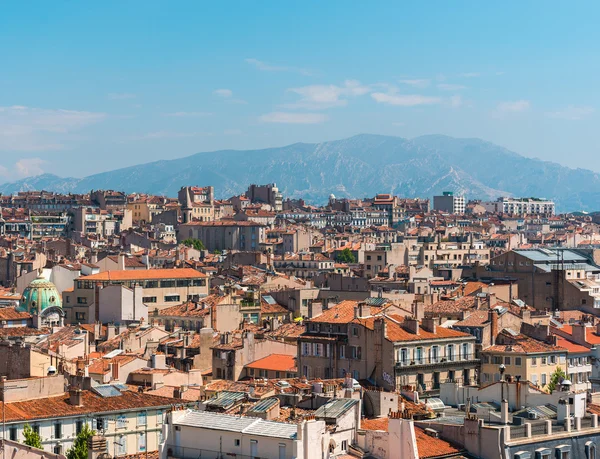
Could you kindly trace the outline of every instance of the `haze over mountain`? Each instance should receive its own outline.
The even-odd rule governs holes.
[[[586,169],[573,169],[554,163],[525,157],[481,139],[461,139],[438,135],[429,135],[409,140],[397,137],[363,134],[346,139],[314,144],[299,143],[277,148],[243,151],[228,150],[200,153],[185,158],[158,161],[96,174],[83,178],[62,178],[49,174],[28,178],[0,186],[0,192],[4,194],[25,190],[42,189],[50,191],[83,193],[95,189],[109,189],[174,196],[182,185],[214,185],[217,197],[224,198],[244,192],[249,184],[277,183],[285,197],[301,197],[310,202],[323,203],[332,193],[339,197],[363,197],[385,192],[407,197],[430,197],[443,191],[463,193],[469,198],[494,199],[500,196],[543,197],[555,200],[559,211],[598,210],[600,197],[600,174]]]

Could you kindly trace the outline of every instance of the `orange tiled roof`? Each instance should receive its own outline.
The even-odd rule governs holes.
[[[20,312],[15,309],[17,308],[9,307],[0,308],[0,320],[12,320],[27,319],[32,318],[30,314],[26,312]]]
[[[354,308],[358,306],[358,301],[346,300],[341,302],[324,312],[320,316],[310,319],[311,322],[322,323],[338,323],[343,324],[352,322],[354,319]],[[372,315],[381,312],[382,308],[376,307],[370,307],[370,314]]]
[[[250,363],[246,365],[246,368],[261,369],[273,371],[293,372],[297,371],[296,366],[295,357],[290,355],[280,354],[272,354],[268,356]]]
[[[107,271],[87,276],[78,277],[78,279],[85,280],[110,281],[146,280],[167,279],[203,278],[207,277],[206,275],[191,268],[182,268],[178,269],[160,269],[138,270],[129,270]]]
[[[9,402],[5,404],[6,414],[6,421],[23,421],[80,415],[95,413],[120,412],[124,410],[138,408],[168,406],[172,405],[173,400],[167,398],[129,391],[124,391],[121,396],[104,398],[89,391],[82,391],[82,406],[74,406],[69,403],[69,394],[17,402]]]
[[[561,347],[566,349],[570,353],[586,353],[590,351],[590,349],[584,346],[578,344],[565,338],[558,336],[557,339],[557,345]]]

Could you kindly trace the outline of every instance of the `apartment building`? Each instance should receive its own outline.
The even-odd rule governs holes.
[[[43,450],[63,455],[72,446],[77,435],[86,425],[107,438],[107,450],[113,455],[123,456],[157,450],[161,439],[161,431],[165,414],[173,405],[172,399],[119,389],[110,385],[100,385],[88,390],[84,390],[73,388],[65,393],[66,379],[61,375],[47,377],[15,380],[1,380],[0,385],[7,438],[16,441],[23,441],[23,430],[27,423],[41,436]]]
[[[499,381],[503,378],[509,377],[529,382],[543,389],[547,387],[553,373],[560,367],[567,374],[567,349],[548,342],[541,341],[508,329],[503,329],[496,338],[496,344],[481,351],[481,384],[487,384]]]
[[[131,228],[133,223],[131,210],[127,209],[113,211],[87,207],[79,207],[74,210],[73,225],[75,235],[80,237],[86,235],[93,235],[100,236],[105,238],[114,235]]]
[[[333,272],[334,268],[335,262],[331,259],[322,254],[316,253],[301,253],[299,254],[286,254],[280,257],[273,257],[273,267],[279,272],[289,275],[304,278],[311,278],[316,277],[319,273]]]
[[[458,379],[473,382],[479,362],[474,355],[474,337],[458,331],[437,327],[433,319],[425,319],[421,323],[415,319],[401,317],[393,313],[395,307],[374,307],[354,301],[344,301],[306,322],[306,332],[298,339],[298,373],[306,377],[327,378],[350,376],[356,380],[370,378],[376,381],[381,386],[392,389],[411,386],[414,390],[431,391],[439,390],[439,383],[447,379]]]
[[[540,215],[551,216],[555,214],[555,203],[549,200],[537,198],[515,198],[501,197],[497,201],[485,202],[479,203],[484,207],[487,212],[494,213],[503,213],[515,216],[532,215]]]
[[[376,277],[390,265],[396,266],[397,265],[406,265],[407,257],[406,245],[399,243],[391,243],[389,244],[378,244],[371,250],[364,250],[364,277],[371,278]]]
[[[273,211],[278,212],[283,211],[283,199],[282,194],[277,187],[275,183],[264,185],[256,185],[254,184],[250,185],[245,195],[249,199],[251,203],[262,203],[270,205]]]
[[[466,201],[464,196],[458,196],[453,194],[455,193],[448,191],[444,191],[441,196],[434,196],[433,200],[434,202],[434,210],[445,212],[453,214],[459,214],[461,215],[465,213],[466,205]]]
[[[258,250],[261,244],[266,241],[266,236],[267,226],[257,223],[249,221],[240,221],[223,220],[215,222],[203,221],[194,221],[180,225],[178,229],[179,233],[178,240],[184,240],[188,238],[198,239],[202,241],[207,250],[211,251],[218,250],[228,250],[251,251]]]
[[[472,237],[468,240],[444,241],[439,234],[435,241],[426,242],[421,246],[419,254],[419,264],[431,268],[455,268],[459,266],[480,264],[478,265],[487,265],[490,261],[490,249],[486,247],[485,243],[481,241],[473,241]]]
[[[497,256],[492,259],[487,267],[478,269],[476,274],[480,277],[504,277],[517,279],[518,285],[519,297],[528,304],[538,309],[561,310],[576,309],[595,314],[600,306],[600,267],[595,263],[592,255],[581,250],[556,248],[538,248],[513,250]]]
[[[107,271],[87,276],[82,276],[76,279],[72,290],[64,290],[63,295],[63,308],[66,313],[66,321],[72,323],[93,323],[100,318],[100,306],[104,301],[104,288],[111,286],[120,286],[133,292],[131,295],[125,295],[133,301],[137,301],[141,298],[141,302],[152,311],[183,303],[194,298],[201,298],[208,295],[208,280],[206,275],[191,268],[179,269],[122,270],[116,271]],[[110,288],[112,298],[121,294],[120,290],[114,291]]]

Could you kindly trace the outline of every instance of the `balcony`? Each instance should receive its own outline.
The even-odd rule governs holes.
[[[459,368],[467,365],[470,367],[474,365],[479,365],[480,361],[475,354],[469,354],[458,357],[450,358],[442,356],[434,357],[424,357],[420,359],[408,359],[397,361],[395,364],[396,374],[399,374],[416,371],[421,369],[434,367],[439,368],[448,368],[455,367]]]

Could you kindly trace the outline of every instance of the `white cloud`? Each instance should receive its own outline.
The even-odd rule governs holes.
[[[131,93],[108,93],[108,98],[112,100],[127,100],[136,98],[136,95]]]
[[[40,175],[44,173],[44,168],[42,167],[47,161],[37,157],[31,158],[24,158],[16,162],[11,168],[0,165],[0,177],[3,177],[12,181],[18,179]]]
[[[502,112],[522,112],[528,110],[530,107],[530,102],[527,100],[517,100],[515,101],[507,101],[499,103],[497,107],[497,111]]]
[[[586,106],[575,106],[571,105],[564,109],[552,112],[547,112],[545,116],[552,118],[568,120],[573,120],[575,121],[584,119],[592,115],[595,111],[594,107]]]
[[[237,99],[233,97],[233,91],[230,89],[222,88],[224,89],[217,89],[213,91],[213,95],[214,94],[226,100],[229,103],[244,104],[248,103],[246,101],[241,99]]]
[[[106,114],[93,112],[58,109],[48,109],[19,106],[10,106],[8,107],[0,107],[0,151],[37,151],[56,150],[64,148],[64,143],[68,141],[71,133],[106,119]]]
[[[231,98],[233,95],[233,91],[229,89],[217,89],[213,91],[214,94],[224,98]]]
[[[462,97],[459,95],[452,95],[454,96],[450,97],[450,105],[453,107],[460,107],[463,103]]]
[[[197,117],[212,116],[212,113],[208,112],[189,112],[179,111],[181,112],[166,113],[165,116],[172,117]]]
[[[461,77],[466,78],[473,78],[480,77],[481,75],[480,73],[476,72],[468,72],[460,74]]]
[[[47,161],[40,158],[24,158],[15,163],[15,169],[19,176],[23,177],[27,177],[40,175],[44,173],[44,169],[42,167]]]
[[[301,96],[300,102],[285,105],[288,108],[322,109],[347,105],[349,98],[364,95],[370,92],[371,88],[362,84],[358,81],[354,80],[346,80],[342,86],[332,85],[312,85],[296,88],[292,88],[288,90]]]
[[[427,87],[431,84],[431,80],[429,79],[406,79],[398,81],[401,83],[414,87],[423,89]]]
[[[312,76],[314,73],[307,69],[287,66],[283,65],[279,65],[271,64],[259,60],[254,58],[245,59],[245,62],[255,67],[259,70],[263,71],[278,72],[289,72],[298,73],[307,76]]]
[[[318,113],[300,113],[278,112],[273,112],[260,116],[260,121],[268,123],[302,124],[316,124],[324,122],[329,119],[326,115]]]
[[[437,85],[438,89],[446,91],[456,91],[466,89],[466,86],[458,84],[451,84],[441,83]]]
[[[429,105],[441,103],[442,99],[438,97],[425,96],[416,94],[408,95],[398,94],[395,92],[384,93],[378,92],[376,93],[372,93],[371,96],[376,102],[390,105],[401,106],[410,106]]]

